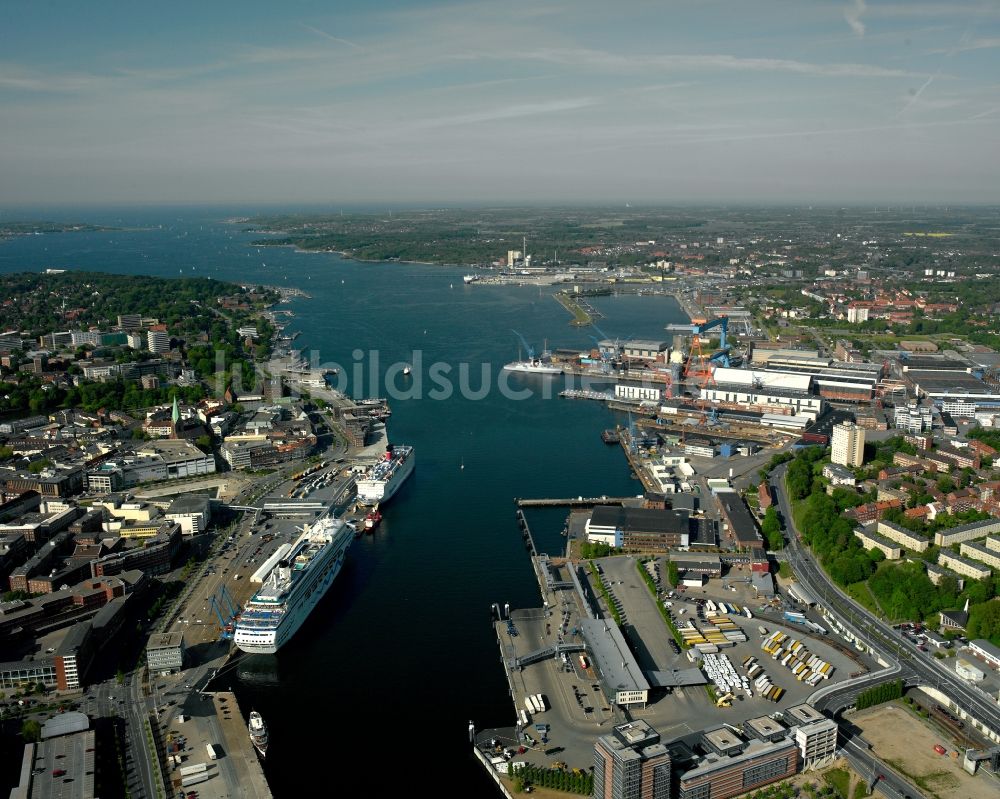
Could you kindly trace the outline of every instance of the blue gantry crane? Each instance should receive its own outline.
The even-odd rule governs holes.
[[[238,608],[232,598],[224,584],[223,584],[218,594],[213,594],[210,598],[210,606],[218,618],[221,630],[221,638],[226,639],[232,637],[234,622],[238,613]],[[228,618],[223,614],[221,603],[225,603],[228,614]]]
[[[726,367],[730,366],[729,353],[732,347],[727,342],[728,326],[729,318],[725,315],[706,322],[697,324],[680,324],[674,323],[666,326],[666,330],[691,332],[699,346],[692,346],[692,351],[697,349],[700,356],[700,336],[704,333],[715,328],[720,328],[720,349],[706,359]]]

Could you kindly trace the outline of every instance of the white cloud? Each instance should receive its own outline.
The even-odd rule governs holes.
[[[521,61],[533,60],[595,70],[648,75],[650,70],[698,71],[702,70],[770,72],[778,72],[831,77],[913,77],[915,73],[899,69],[859,63],[819,63],[785,59],[748,57],[726,54],[685,54],[647,55],[632,53],[621,55],[603,50],[559,48],[538,48],[530,51],[480,52],[467,51],[452,57],[461,60],[496,59],[516,58]]]
[[[866,0],[853,0],[844,13],[846,21],[854,33],[859,37],[864,37],[867,28],[860,18],[867,12],[867,7]]]

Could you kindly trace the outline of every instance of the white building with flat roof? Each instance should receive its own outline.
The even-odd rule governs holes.
[[[860,467],[863,463],[864,458],[865,430],[852,423],[841,423],[833,426],[831,446],[831,463],[849,467]]]
[[[804,770],[819,768],[829,764],[836,757],[838,730],[838,726],[833,720],[825,718],[822,720],[794,728],[794,738],[799,748]]]

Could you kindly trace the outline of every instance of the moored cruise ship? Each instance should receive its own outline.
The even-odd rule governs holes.
[[[373,465],[357,482],[357,491],[358,501],[367,505],[372,505],[385,502],[395,494],[399,487],[412,472],[415,464],[414,447],[407,445],[394,446],[389,444],[384,458]]]
[[[342,521],[331,516],[324,516],[308,527],[264,578],[262,585],[248,602],[239,616],[234,630],[234,641],[239,648],[248,653],[274,654],[292,637],[328,590],[341,570],[347,550],[353,541],[353,529]]]

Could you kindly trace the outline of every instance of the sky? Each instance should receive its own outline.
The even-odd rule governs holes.
[[[0,208],[41,204],[312,203],[542,204],[687,203],[1000,203],[1000,0],[616,0],[522,0],[449,2],[403,0],[132,2],[113,0],[4,0],[0,39]]]

